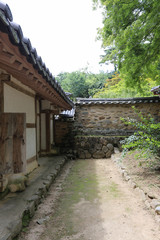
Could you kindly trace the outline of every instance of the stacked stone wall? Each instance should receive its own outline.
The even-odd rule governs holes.
[[[105,158],[110,157],[115,146],[121,148],[120,140],[125,138],[127,136],[132,134],[135,130],[130,126],[125,125],[121,120],[121,118],[131,118],[135,119],[137,116],[132,108],[133,105],[138,109],[144,114],[151,114],[157,122],[160,122],[160,113],[159,109],[160,103],[158,102],[142,102],[144,103],[132,104],[83,104],[85,105],[77,104],[76,107],[75,120],[71,119],[63,118],[58,119],[55,123],[56,137],[56,145],[61,146],[61,152],[69,152],[72,156],[73,152],[78,158]]]
[[[122,138],[124,137],[107,137],[101,136],[103,137],[93,136],[77,136],[75,139],[75,148],[77,151],[78,158],[83,159],[88,159],[92,158],[96,159],[105,158],[109,158],[113,152],[114,151],[114,147],[118,147],[121,148],[120,144],[120,140],[124,139]]]
[[[119,136],[125,135],[129,135],[135,130],[130,126],[128,126],[124,124],[121,120],[121,118],[137,118],[137,116],[132,108],[133,105],[143,113],[146,114],[150,114],[154,117],[157,122],[160,121],[160,113],[159,109],[160,105],[159,103],[140,103],[135,105],[131,104],[108,104],[102,105],[104,104],[92,105],[77,105],[76,107],[76,111],[74,129],[76,131],[77,135],[109,135],[121,135]]]
[[[134,106],[138,109],[144,114],[151,114],[157,122],[160,122],[160,118],[159,103],[140,103],[136,104],[92,104],[88,105],[86,104],[82,105],[78,104],[76,107],[76,111],[74,127],[75,136],[74,140],[75,146],[76,151],[79,158],[106,158],[111,156],[114,147],[117,147],[121,148],[120,141],[127,136],[132,134],[135,130],[130,126],[125,125],[121,120],[121,118],[134,118],[132,119],[138,118],[133,109],[132,106]]]
[[[74,143],[74,139],[73,132],[74,122],[73,118],[65,118],[61,117],[55,121],[55,142],[56,146],[60,147],[61,153],[64,153],[73,148]]]

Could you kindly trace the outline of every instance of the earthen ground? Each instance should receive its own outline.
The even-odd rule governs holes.
[[[68,162],[63,171],[51,188],[48,196],[39,207],[35,215],[31,221],[28,228],[25,228],[18,239],[21,240],[136,240],[160,240],[160,231],[158,223],[155,220],[155,216],[151,211],[147,209],[142,200],[132,188],[123,180],[114,163],[109,159],[93,159],[89,160],[79,160]]]

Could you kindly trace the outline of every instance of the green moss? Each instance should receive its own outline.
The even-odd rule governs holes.
[[[24,231],[26,231],[29,224],[31,218],[29,213],[30,212],[26,211],[23,216],[22,221],[22,231],[26,232]]]
[[[75,138],[82,138],[80,137],[84,138],[82,137],[87,138],[91,137],[94,138],[114,138],[112,137],[117,138],[125,138],[129,136],[127,135],[104,135],[106,136],[102,135],[76,135]]]
[[[98,195],[97,191],[98,187],[98,183],[96,175],[91,167],[90,165],[89,167],[88,161],[79,160],[75,162],[75,163],[63,186],[62,187],[63,190],[62,193],[60,200],[59,200],[54,214],[50,220],[50,223],[53,222],[53,226],[55,226],[51,229],[47,230],[47,235],[52,236],[57,240],[61,239],[65,236],[71,236],[77,233],[75,225],[79,220],[75,219],[74,223],[73,221],[74,211],[74,205],[78,203],[83,199],[86,201],[90,201],[92,202]],[[82,236],[78,239],[83,240],[83,236]]]
[[[121,194],[118,188],[118,184],[117,184],[113,182],[108,186],[108,189],[112,197],[117,198],[119,198]]]

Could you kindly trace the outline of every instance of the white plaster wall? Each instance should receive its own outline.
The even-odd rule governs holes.
[[[34,97],[27,95],[6,84],[4,84],[4,112],[17,113],[26,113],[26,123],[35,123],[35,101]],[[26,159],[30,159],[30,158],[35,156],[36,154],[36,132],[35,128],[27,128],[26,131]]]
[[[35,123],[35,101],[34,97],[29,96],[13,88],[6,84],[4,84],[4,112],[7,112],[26,113],[26,122],[29,123]]]
[[[41,102],[42,106],[42,110],[50,109],[51,107],[50,102],[47,100],[42,100]]]
[[[40,118],[41,117],[37,116],[37,150],[39,153],[40,149]]]
[[[41,113],[41,148],[42,150],[46,150],[46,116],[44,112],[42,115]]]
[[[36,155],[36,129],[34,128],[27,128],[26,131],[26,159],[29,159]]]

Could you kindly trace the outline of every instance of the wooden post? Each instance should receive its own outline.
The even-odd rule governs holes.
[[[25,114],[21,113],[15,113],[13,119],[13,165],[14,173],[17,173],[24,172],[26,168],[26,118]]]
[[[4,113],[0,114],[0,173],[3,174],[8,173],[12,173],[12,141],[12,127],[10,123],[12,122],[12,118],[10,114],[2,114]]]
[[[0,79],[0,113],[3,113],[4,111],[4,92],[3,83]]]
[[[0,113],[3,113],[4,111],[4,82],[9,82],[10,80],[10,75],[8,74],[1,73],[0,76]]]
[[[50,135],[50,113],[46,113],[46,151],[49,152],[50,152],[51,148]]]

